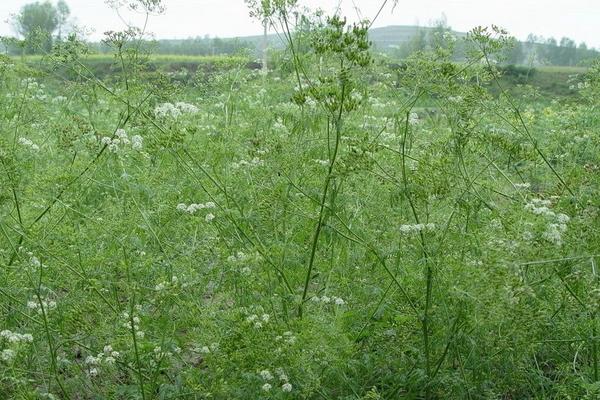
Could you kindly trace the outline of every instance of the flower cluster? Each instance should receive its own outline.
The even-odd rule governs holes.
[[[39,146],[29,139],[24,137],[20,137],[18,140],[18,143],[23,146],[26,147],[30,148],[33,151],[37,151],[40,149]]]
[[[227,261],[232,263],[236,263],[245,262],[249,257],[244,253],[240,251],[239,250],[236,254],[228,256]]]
[[[236,264],[242,266],[240,270],[240,272],[246,275],[251,273],[251,269],[250,268],[247,264],[250,260],[251,262],[251,257],[240,251],[239,250],[236,254],[228,256],[227,261],[232,264]]]
[[[285,136],[289,134],[289,131],[286,125],[284,125],[281,121],[277,120],[276,120],[273,125],[273,131],[278,134],[282,136]]]
[[[30,265],[36,268],[40,268],[43,267],[43,266],[40,260],[30,252],[27,253],[30,258]]]
[[[207,346],[200,346],[202,347],[199,347],[195,350],[199,353],[206,354],[209,354],[211,352],[209,347]]]
[[[587,88],[590,86],[589,82],[585,81],[587,82],[578,82],[577,85],[570,85],[569,88],[571,90],[582,90]]]
[[[0,339],[4,339],[9,344],[10,348],[3,349],[0,355],[0,360],[5,362],[9,362],[13,360],[17,353],[17,348],[20,344],[25,343],[29,343],[33,342],[33,336],[30,334],[22,334],[10,331],[11,330],[4,330],[0,332]]]
[[[0,70],[1,68],[8,69],[12,69],[16,66],[15,65],[4,60],[5,61],[0,61]]]
[[[216,204],[213,202],[208,202],[203,204],[201,203],[193,203],[189,205],[187,205],[184,203],[180,203],[176,206],[177,210],[181,212],[185,212],[189,214],[194,214],[198,211],[204,209],[212,209],[216,208]]]
[[[398,139],[398,136],[397,136],[393,133],[385,131],[383,131],[379,136],[379,140],[384,143],[391,142],[392,142]]]
[[[261,389],[266,392],[270,391],[274,387],[270,382],[274,381],[275,379],[273,375],[270,371],[265,369],[259,372],[261,377],[265,383],[262,385]],[[289,379],[287,375],[282,368],[277,368],[276,373],[278,376],[280,383],[282,384],[281,389],[284,392],[292,392],[293,386],[289,383]]]
[[[16,356],[16,352],[14,350],[10,349],[4,349],[0,354],[0,359],[5,362],[10,362]]]
[[[588,141],[590,138],[591,137],[587,134],[585,134],[581,136],[574,136],[573,139],[574,143],[582,143]]]
[[[183,113],[193,114],[198,112],[199,110],[197,107],[191,104],[183,102],[177,102],[176,101],[175,106],[176,107]]]
[[[32,300],[27,302],[27,307],[32,310],[37,310],[37,314],[42,314],[42,308],[44,313],[48,313],[47,312],[56,308],[57,304],[56,302],[52,300],[42,299],[40,305],[40,302],[36,300]]]
[[[552,223],[548,224],[546,231],[543,233],[542,237],[548,241],[556,245],[562,245],[562,234],[566,231],[567,227],[566,223],[558,223]]]
[[[38,83],[34,78],[26,78],[21,81],[22,87],[26,88],[30,93],[31,99],[36,99],[42,101],[46,100],[48,97],[44,90],[46,85]]]
[[[541,199],[533,199],[525,205],[525,210],[532,212],[533,214],[540,215],[554,216],[556,214],[548,208],[552,205],[551,200]]]
[[[174,288],[178,286],[179,286],[179,280],[177,276],[173,276],[170,282],[164,281],[163,281],[159,283],[155,286],[155,291],[159,292],[170,288]]]
[[[456,42],[457,40],[456,36],[452,33],[448,31],[445,31],[442,36],[443,39],[450,42]]]
[[[124,321],[122,325],[122,326],[130,331],[134,332],[137,338],[142,339],[143,339],[145,335],[144,331],[141,331],[139,326],[140,322],[140,318],[137,316],[130,316],[130,314],[126,312],[122,314]]]
[[[153,349],[153,352],[156,359],[161,360],[159,359],[167,358],[172,356],[172,352],[163,350],[161,346],[158,346]]]
[[[330,165],[330,161],[329,160],[313,159],[314,160],[312,161],[321,166],[328,167]]]
[[[416,125],[420,122],[418,114],[414,112],[409,113],[409,117],[408,121],[410,125]]]
[[[202,346],[196,346],[191,350],[194,352],[204,354],[209,354],[209,353],[217,351],[219,347],[218,343],[213,343],[209,346],[204,345]]]
[[[542,199],[533,199],[525,205],[525,209],[536,215],[545,217],[547,221],[546,229],[542,234],[542,238],[556,245],[562,245],[562,235],[567,229],[567,223],[571,220],[568,215],[561,213],[556,213],[550,209],[552,203],[550,200]]]
[[[194,203],[187,205],[185,203],[181,203],[176,206],[177,210],[181,212],[185,212],[189,214],[194,214],[198,211],[204,209],[212,209],[216,208],[216,204],[213,202],[208,202],[203,204],[201,203],[198,204]],[[210,222],[215,219],[215,215],[209,212],[205,216],[205,221]]]
[[[207,213],[209,214],[206,214],[205,219],[206,222],[210,222],[214,220],[215,216],[215,215],[211,213]]]
[[[155,107],[154,113],[157,118],[163,118],[170,117],[175,119],[184,114],[194,114],[198,113],[199,109],[194,105],[182,102],[176,102],[175,104],[169,103],[162,103]]]
[[[203,125],[198,125],[198,128],[204,131],[205,131],[206,135],[209,136],[217,136],[219,135],[219,131],[218,127],[213,124],[207,124]]]
[[[120,354],[118,351],[114,351],[111,345],[107,345],[103,347],[103,352],[99,353],[95,356],[90,355],[85,358],[85,363],[88,367],[88,373],[92,378],[98,375],[100,371],[99,368],[100,365],[110,366],[114,365]]]
[[[9,343],[13,344],[24,343],[29,343],[33,342],[33,336],[30,334],[22,334],[10,331],[11,330],[4,330],[0,332],[0,338],[6,339]]]
[[[371,107],[374,109],[382,110],[386,108],[388,105],[387,103],[382,101],[378,98],[374,97],[369,97],[367,100]]]
[[[332,303],[336,305],[341,306],[346,304],[344,300],[342,298],[334,296],[331,297],[324,295],[320,297],[318,296],[313,297],[312,300],[314,302],[326,304],[328,304]]]
[[[297,340],[295,335],[290,331],[286,331],[281,335],[276,336],[275,340],[278,342],[282,341],[286,344],[291,345],[295,344],[296,340]]]
[[[421,224],[404,224],[400,226],[400,232],[404,234],[418,233],[423,232],[434,231],[436,227],[437,226],[433,223]]]
[[[141,150],[143,146],[143,138],[139,135],[135,135],[131,137],[131,146],[133,150]]]
[[[262,314],[260,317],[256,314],[251,314],[246,318],[246,322],[253,325],[255,329],[259,329],[263,327],[263,323],[265,324],[269,322],[270,320],[270,315],[268,314]]]
[[[236,163],[236,162],[232,163],[232,167],[236,169],[246,167],[255,167],[259,166],[264,165],[264,161],[258,158],[259,157],[254,157],[251,161],[243,160],[243,159]]]
[[[100,141],[103,145],[106,145],[111,152],[116,153],[122,146],[131,145],[132,150],[141,150],[143,146],[143,138],[139,135],[135,135],[130,138],[124,129],[118,129],[115,133],[113,137],[106,136],[101,138]]]

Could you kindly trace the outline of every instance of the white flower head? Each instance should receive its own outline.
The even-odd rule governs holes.
[[[139,135],[135,135],[131,137],[131,143],[132,149],[137,150],[141,150],[143,146],[143,137]]]
[[[31,141],[30,139],[22,137],[21,137],[18,139],[18,143],[26,147],[28,147],[32,150],[34,151],[38,151],[39,150],[39,146]]]
[[[269,381],[273,379],[273,376],[269,370],[262,370],[260,373],[261,377],[265,380]]]
[[[104,362],[108,365],[114,365],[116,361],[114,357],[110,356],[107,356],[104,360]]]
[[[266,392],[270,391],[272,387],[272,385],[268,383],[264,383],[266,384],[262,385],[262,390]]]
[[[123,129],[117,129],[115,132],[115,137],[119,139],[123,140],[128,138],[128,136],[125,130]]]
[[[0,355],[0,359],[2,359],[2,361],[9,362],[14,358],[16,354],[14,351],[15,350],[8,349],[4,349]]]
[[[91,356],[87,356],[85,360],[85,363],[89,365],[96,365],[99,363],[99,359],[96,357],[89,355]]]

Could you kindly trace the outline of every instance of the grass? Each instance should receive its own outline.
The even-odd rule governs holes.
[[[148,57],[151,62],[162,63],[180,62],[189,63],[232,63],[246,61],[246,57],[239,57],[227,55],[204,56],[182,55],[173,55],[153,54]],[[100,54],[88,54],[84,56],[84,60],[91,62],[114,62],[114,55],[110,54]],[[37,55],[27,55],[23,57],[13,56],[14,61],[37,62],[42,61],[47,56]]]
[[[518,85],[528,85],[538,90],[545,96],[550,97],[557,96],[565,98],[572,97],[575,93],[571,87],[577,81],[576,77],[586,73],[590,69],[585,67],[545,66],[537,66],[530,69],[526,66],[516,66],[520,73],[516,75],[509,74],[503,77],[503,81],[510,87],[513,94],[519,96],[525,93]],[[250,58],[239,56],[218,55],[211,56],[169,55],[151,54],[149,58],[150,65],[163,71],[176,72],[184,68],[194,73],[201,67],[206,68],[215,68],[233,67],[243,64],[252,65],[252,68],[257,68],[260,64],[254,64]],[[115,72],[114,56],[109,54],[90,54],[85,56],[83,62],[89,66],[96,75],[103,77]],[[23,57],[14,57],[13,60],[39,64],[44,59],[40,55],[30,55]]]

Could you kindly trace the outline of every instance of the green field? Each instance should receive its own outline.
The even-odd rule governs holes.
[[[371,54],[364,29],[347,30],[335,19],[313,40],[280,53],[265,75],[247,58],[151,56],[117,48],[115,55],[86,55],[80,50],[64,49],[51,57],[0,58],[0,399],[600,399],[598,332],[600,304],[600,68],[506,68],[492,62],[505,41],[475,34],[472,58],[456,64],[445,47],[413,55],[399,66]]]
[[[585,74],[588,68],[584,67],[550,66],[517,66],[519,73],[515,77],[504,73],[503,80],[511,89],[518,85],[529,85],[540,90],[547,95],[565,97],[575,93],[570,89],[574,76]],[[151,54],[147,56],[146,62],[154,68],[167,72],[177,72],[183,70],[194,72],[200,69],[213,68],[229,68],[244,65],[254,69],[260,68],[260,62],[256,62],[249,57],[239,56],[228,56],[222,55],[212,56],[168,55],[162,54]],[[86,65],[98,76],[103,77],[113,72],[119,65],[114,63],[114,55],[108,54],[87,54],[80,60]],[[21,57],[13,57],[14,62],[23,62],[30,65],[38,66],[48,60],[49,56],[31,55]]]
[[[149,61],[155,63],[195,63],[199,64],[216,63],[230,63],[247,60],[243,57],[227,56],[222,55],[210,56],[176,55],[149,54],[148,57]],[[87,54],[82,56],[82,60],[91,63],[107,63],[114,62],[115,55],[111,54],[97,53]],[[21,61],[27,63],[36,63],[46,60],[51,56],[45,55],[27,55],[20,57],[16,56],[12,57],[15,62]]]

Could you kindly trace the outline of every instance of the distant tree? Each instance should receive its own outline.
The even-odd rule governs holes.
[[[586,42],[581,42],[577,48],[576,53],[576,64],[578,65],[583,63],[588,57],[593,56],[594,50],[590,51],[587,46]]]
[[[440,18],[432,22],[432,26],[424,28],[418,27],[411,33],[409,38],[401,43],[399,46],[395,46],[394,56],[403,59],[407,58],[414,53],[431,50],[451,52],[453,59],[460,60],[464,55],[464,48],[457,46],[457,38],[448,24],[445,13]]]
[[[557,65],[560,58],[560,50],[557,43],[556,39],[551,37],[547,39],[543,42],[543,46],[539,46],[539,51],[541,60],[545,63],[553,65]]]
[[[26,44],[24,40],[20,40],[14,37],[0,37],[0,41],[4,48],[4,52],[9,54],[16,55],[16,54],[23,55],[25,52]]]
[[[528,63],[571,66],[580,65],[584,65],[598,57],[600,53],[593,48],[589,48],[585,43],[580,43],[578,47],[573,39],[563,37],[559,42],[553,38],[546,38],[530,34],[523,45],[524,59]]]
[[[524,63],[528,64],[539,64],[539,59],[538,48],[537,48],[539,41],[538,37],[530,33],[527,37],[526,41],[524,42],[522,47]]]
[[[576,50],[576,61],[575,65],[587,66],[591,65],[594,61],[600,59],[600,52],[599,52],[593,48],[589,48],[585,42],[579,44]]]
[[[58,40],[61,41],[65,29],[67,25],[70,14],[70,9],[67,4],[64,0],[59,0],[56,6],[58,21]]]
[[[68,15],[68,8],[62,0],[57,8],[47,0],[43,2],[36,2],[23,6],[18,14],[13,17],[13,25],[16,31],[28,43],[26,51],[30,53],[34,52],[38,47],[46,51],[51,49],[53,40],[52,36],[61,23],[64,24]]]
[[[255,0],[245,0],[250,10],[250,15],[260,20],[260,21],[263,26],[262,57],[262,69],[265,74],[268,70],[268,39],[269,19],[275,14],[275,5],[269,0],[262,0],[259,2]]]
[[[412,54],[421,51],[425,51],[428,46],[427,32],[423,29],[418,27],[414,34],[410,38],[409,40],[402,43],[398,48],[396,56],[401,59],[404,59],[408,57]]]
[[[522,43],[516,40],[515,40],[512,47],[509,48],[506,55],[506,63],[514,65],[521,64],[523,63],[525,57],[524,54],[524,47]]]
[[[567,37],[563,37],[560,42],[559,47],[560,45],[560,52],[559,63],[562,65],[566,65],[570,66],[575,65],[576,61],[576,57],[577,49],[575,41]]]
[[[13,22],[17,33],[25,39],[29,45],[27,51],[33,53],[36,43],[45,50],[49,50],[52,45],[52,35],[58,25],[58,14],[57,10],[48,0],[43,3],[39,2],[28,4],[22,7],[20,11],[14,18]]]
[[[448,24],[446,15],[443,12],[442,15],[439,19],[435,21],[432,28],[429,32],[428,39],[429,47],[433,49],[438,48],[447,48],[449,45],[447,38],[448,38],[447,34],[451,34],[451,28]]]
[[[250,16],[259,20],[263,26],[263,40],[262,44],[263,64],[263,71],[267,72],[268,69],[267,64],[268,42],[267,38],[269,26],[273,23],[272,18],[278,15],[285,23],[285,27],[287,32],[289,15],[287,14],[297,5],[297,0],[244,0],[248,7],[250,12]]]

